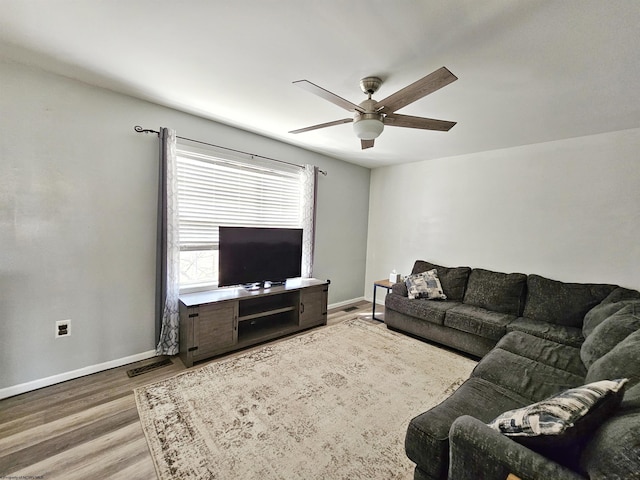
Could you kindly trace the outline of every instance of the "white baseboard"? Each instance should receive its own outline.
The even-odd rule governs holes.
[[[332,309],[337,308],[348,305],[352,303],[358,302],[364,300],[365,300],[364,296],[344,301],[331,304],[330,303],[327,307],[328,309]]]
[[[150,358],[156,355],[155,349],[142,353],[98,364],[32,381],[13,386],[0,389],[0,399],[6,398],[52,385],[109,369],[114,368],[132,363]],[[328,309],[338,308],[353,303],[365,300],[364,296],[328,305]]]
[[[0,399],[6,398],[52,385],[84,376],[117,367],[154,357],[156,353],[155,349],[149,351],[118,359],[94,365],[36,380],[5,388],[0,389]]]

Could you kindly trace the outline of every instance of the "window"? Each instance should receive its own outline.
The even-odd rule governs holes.
[[[211,152],[202,152],[179,145],[177,151],[177,175],[180,252],[180,286],[182,291],[216,286],[218,277],[218,226],[286,227],[291,228],[303,228],[303,173],[299,167],[283,165],[262,161],[245,162],[226,154],[222,156]]]

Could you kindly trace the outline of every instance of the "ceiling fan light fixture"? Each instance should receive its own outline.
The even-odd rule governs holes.
[[[390,126],[439,131],[449,131],[457,122],[446,121],[416,116],[397,114],[396,111],[444,87],[458,78],[445,67],[441,68],[433,72],[379,101],[374,100],[372,96],[381,87],[382,79],[378,77],[367,77],[360,80],[360,87],[368,98],[357,105],[325,89],[306,80],[299,80],[292,83],[350,112],[355,112],[353,118],[346,118],[295,130],[288,132],[295,134],[346,123],[353,122],[354,133],[361,141],[361,146],[363,150],[374,147],[374,141],[383,132],[385,123]]]
[[[384,128],[384,124],[382,120],[382,116],[379,114],[362,114],[355,117],[353,127],[355,133],[358,138],[362,140],[372,140],[378,137],[382,132]]]

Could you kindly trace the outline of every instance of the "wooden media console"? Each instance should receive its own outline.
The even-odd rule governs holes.
[[[277,338],[309,328],[327,324],[327,301],[329,281],[306,278],[289,279],[284,285],[264,289],[250,290],[241,287],[220,289],[181,295],[179,307],[180,311],[180,355],[185,366],[191,367],[194,362]]]

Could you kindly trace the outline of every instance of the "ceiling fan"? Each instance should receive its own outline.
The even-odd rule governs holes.
[[[360,87],[369,98],[357,105],[329,91],[306,80],[295,81],[294,84],[331,102],[349,111],[355,112],[354,118],[347,118],[294,130],[288,133],[296,134],[336,125],[353,122],[356,136],[361,139],[362,149],[374,147],[374,141],[383,131],[384,125],[442,131],[448,131],[457,123],[455,122],[398,114],[394,112],[405,106],[455,81],[457,77],[444,66],[437,70],[380,101],[372,100],[372,96],[380,87],[383,81],[377,77],[365,77],[360,82]]]

